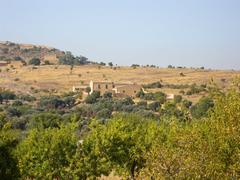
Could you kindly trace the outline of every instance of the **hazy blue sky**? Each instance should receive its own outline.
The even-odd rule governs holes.
[[[160,66],[166,66],[169,64],[185,66],[203,66],[213,68],[229,68],[240,69],[240,0],[0,0],[0,40],[6,40],[23,43],[30,43],[47,45],[64,50],[70,50],[76,55],[84,55],[88,57],[92,60],[110,62],[123,65],[136,63],[141,64],[156,64]]]

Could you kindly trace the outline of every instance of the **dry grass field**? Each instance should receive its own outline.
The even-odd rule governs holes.
[[[54,90],[61,93],[62,92],[71,91],[73,85],[88,84],[90,80],[99,81],[129,82],[143,84],[160,81],[165,84],[204,84],[208,83],[212,79],[220,86],[227,87],[232,78],[240,75],[240,71],[209,70],[193,69],[175,69],[161,68],[139,67],[135,69],[131,67],[121,67],[115,68],[105,67],[101,67],[93,65],[85,66],[75,66],[71,73],[70,66],[62,65],[40,66],[36,67],[36,69],[31,66],[26,66],[20,67],[13,64],[10,68],[10,65],[7,72],[7,67],[0,67],[1,70],[0,75],[0,86],[16,92],[26,93],[30,93],[31,89]],[[164,89],[165,92],[177,94],[179,90],[169,89]],[[184,76],[180,76],[180,72],[184,74]]]

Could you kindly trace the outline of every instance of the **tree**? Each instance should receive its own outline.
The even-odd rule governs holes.
[[[104,98],[112,98],[112,93],[110,92],[105,92],[103,95]]]
[[[107,63],[101,62],[100,61],[100,66],[105,66],[106,64]]]
[[[107,64],[111,67],[114,65],[112,64],[114,63],[110,62]]]
[[[240,157],[239,153],[240,149],[239,145],[240,139],[240,134],[239,130],[240,126],[240,95],[239,90],[233,89],[225,93],[218,91],[213,94],[215,105],[206,117],[200,118],[202,120],[194,120],[190,123],[184,124],[173,119],[169,123],[169,118],[163,120],[159,127],[159,136],[149,152],[146,153],[146,158],[147,160],[145,168],[140,172],[139,179],[230,179],[239,179]]]
[[[112,113],[109,109],[105,108],[106,109],[101,109],[101,110],[97,112],[96,117],[99,119],[104,118],[105,119],[110,118]]]
[[[88,104],[92,104],[96,103],[98,98],[100,98],[100,92],[98,91],[93,91],[92,94],[88,95],[85,100],[86,103]]]
[[[182,96],[180,95],[175,95],[174,98],[174,102],[176,103],[180,103],[182,100]]]
[[[44,65],[51,65],[50,61],[49,60],[45,60],[44,63]]]
[[[3,98],[1,94],[0,95],[0,104],[4,103],[3,102]]]
[[[204,97],[200,99],[198,103],[194,105],[191,109],[191,113],[193,117],[198,118],[200,118],[204,116],[207,116],[208,110],[214,106],[214,103],[212,99],[208,97]]]
[[[17,164],[17,160],[15,156],[14,155],[14,150],[17,145],[19,141],[18,139],[19,133],[18,131],[8,130],[0,130],[0,175],[1,179],[7,179],[11,180],[18,179],[19,177],[19,170]]]
[[[26,139],[21,142],[17,148],[16,153],[18,160],[18,165],[20,168],[21,176],[23,179],[27,179],[31,178],[36,179],[70,179],[74,177],[74,175],[70,169],[73,168],[71,165],[74,160],[74,157],[76,153],[77,145],[77,138],[74,132],[74,126],[70,124],[70,125],[63,127],[59,129],[55,128],[51,129],[36,130],[36,129],[30,131]]]
[[[92,88],[88,87],[87,86],[86,91],[88,94],[88,96],[91,91],[91,89]]]
[[[149,110],[150,109],[153,111],[157,111],[157,108],[158,110],[161,106],[161,103],[157,101],[156,101],[154,102],[153,102],[148,105],[149,106]]]
[[[35,65],[36,66],[40,65],[41,62],[39,58],[32,58],[29,62],[28,64],[31,65]]]
[[[14,100],[16,97],[15,93],[8,90],[0,90],[0,95],[2,99],[1,103],[2,102],[5,100],[7,102],[10,100]]]
[[[35,129],[33,128],[40,129],[53,128],[60,127],[61,119],[61,117],[57,114],[52,113],[48,112],[41,112],[43,113],[35,114],[33,115],[29,121],[29,123],[27,125],[29,129]]]
[[[136,174],[144,165],[145,159],[143,155],[152,146],[152,141],[157,133],[156,131],[157,125],[154,121],[148,120],[138,116],[130,115],[128,116],[120,116],[113,119],[107,122],[106,125],[97,125],[91,126],[91,132],[83,142],[84,146],[94,144],[92,151],[97,153],[97,151],[102,158],[101,161],[106,163],[106,167],[109,163],[112,168],[107,171],[110,172],[114,169],[121,175],[125,174],[131,177],[131,179],[135,179]],[[109,160],[106,162],[104,161]]]
[[[192,106],[192,102],[188,100],[184,99],[182,102],[183,106],[186,108],[190,108]]]

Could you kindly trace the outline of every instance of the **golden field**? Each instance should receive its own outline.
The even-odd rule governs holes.
[[[37,66],[36,69],[31,66],[18,66],[13,64],[6,67],[0,67],[1,70],[0,75],[0,86],[16,92],[27,93],[31,93],[31,89],[36,89],[56,91],[60,93],[72,90],[72,86],[77,85],[88,84],[90,80],[99,81],[129,82],[134,83],[143,84],[160,81],[164,84],[204,84],[209,83],[212,78],[220,87],[227,87],[233,78],[240,75],[240,71],[228,70],[213,70],[191,69],[177,69],[161,68],[139,67],[135,69],[131,67],[122,67],[112,68],[105,66],[90,65],[82,66],[74,66],[72,73],[70,66],[64,65]],[[179,89],[163,89],[164,92],[178,94]],[[185,75],[181,77],[180,72]]]

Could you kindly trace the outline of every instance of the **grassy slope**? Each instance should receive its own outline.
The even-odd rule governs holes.
[[[0,67],[3,70],[0,73],[0,87],[4,87],[10,89],[14,91],[25,92],[30,92],[30,88],[33,87],[37,89],[57,89],[59,92],[70,91],[73,85],[88,84],[90,80],[99,81],[131,82],[135,82],[141,84],[153,82],[157,81],[162,80],[163,83],[182,84],[190,84],[195,83],[199,84],[208,83],[212,77],[220,86],[228,86],[228,82],[233,78],[240,75],[239,71],[208,70],[190,69],[178,69],[156,68],[140,68],[134,69],[130,67],[120,67],[115,70],[108,67],[101,67],[100,70],[98,66],[75,66],[71,75],[70,70],[70,66],[51,66],[39,66],[38,69],[34,69],[30,66],[22,67],[15,67],[16,69],[10,68],[10,72],[6,72],[6,67]],[[178,94],[179,90],[168,89],[164,89],[165,92]],[[186,75],[183,77],[179,75],[181,72]],[[225,83],[222,82],[221,79],[226,79]],[[15,81],[17,77],[19,80]]]

